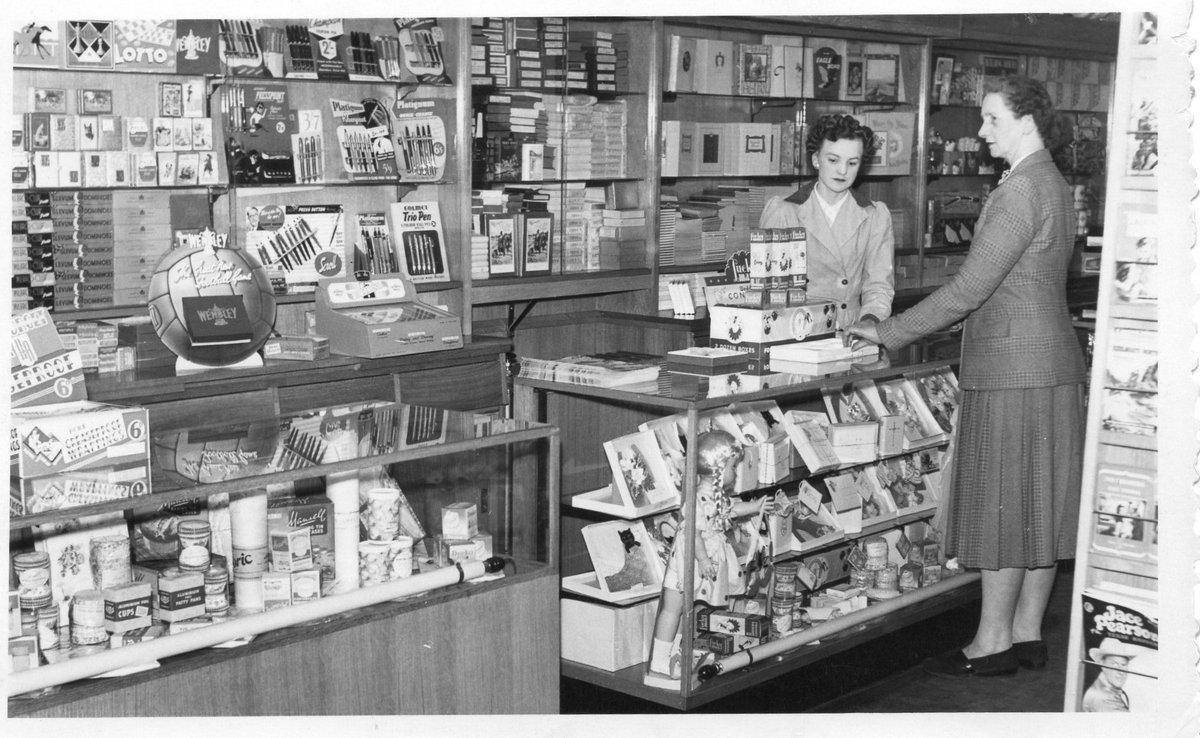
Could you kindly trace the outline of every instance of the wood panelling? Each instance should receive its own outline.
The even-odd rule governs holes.
[[[220,660],[188,671],[176,670],[159,678],[22,715],[30,717],[97,717],[450,714],[510,713],[558,713],[559,648],[558,577],[550,569],[542,574],[406,612],[364,622],[279,647],[246,653],[226,652]]]

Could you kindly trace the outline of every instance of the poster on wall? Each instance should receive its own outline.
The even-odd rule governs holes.
[[[17,67],[60,67],[63,63],[63,50],[62,46],[63,24],[59,21],[35,21],[18,24],[13,31],[13,64]]]
[[[115,67],[116,71],[143,72],[158,72],[171,73],[176,71],[176,22],[172,20],[137,19],[114,21]]]
[[[115,56],[114,51],[114,25],[111,21],[69,20],[65,22],[66,31],[64,40],[65,54],[65,67],[77,69],[113,69]]]

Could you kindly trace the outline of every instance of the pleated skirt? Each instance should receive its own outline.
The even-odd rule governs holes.
[[[962,392],[953,476],[944,517],[946,556],[956,556],[964,567],[985,569],[1045,567],[1074,556],[1080,512],[1079,505],[1085,425],[1083,383],[1041,388]]]

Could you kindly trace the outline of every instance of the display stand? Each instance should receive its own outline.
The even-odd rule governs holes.
[[[1163,726],[1176,731],[1174,720],[1194,704],[1197,680],[1190,588],[1183,584],[1196,578],[1190,569],[1196,558],[1195,498],[1186,491],[1193,480],[1197,446],[1192,415],[1197,395],[1189,362],[1159,362],[1159,357],[1195,341],[1195,328],[1187,320],[1189,306],[1160,306],[1160,297],[1194,294],[1187,280],[1196,268],[1190,254],[1195,231],[1187,216],[1195,187],[1185,153],[1190,151],[1186,121],[1173,113],[1189,101],[1187,58],[1175,41],[1179,19],[1166,14],[1123,13],[1109,141],[1108,196],[1087,423],[1080,519],[1064,710],[1156,713],[1169,719]],[[1159,557],[1159,521],[1171,555]]]

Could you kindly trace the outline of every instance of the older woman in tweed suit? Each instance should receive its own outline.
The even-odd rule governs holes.
[[[1062,123],[1042,85],[1026,77],[1008,77],[999,81],[984,97],[980,133],[993,155],[1009,161],[1010,170],[986,201],[968,257],[956,276],[912,309],[874,325],[859,322],[847,333],[895,349],[965,318],[960,376],[963,391],[956,461],[946,519],[946,551],[966,567],[982,569],[983,595],[981,618],[975,637],[964,649],[931,659],[924,668],[941,676],[1013,674],[1019,665],[1040,668],[1048,658],[1040,628],[1059,560],[1074,556],[1082,466],[1084,361],[1068,315],[1065,282],[1073,245],[1074,219],[1070,190],[1045,148],[1059,140]]]

